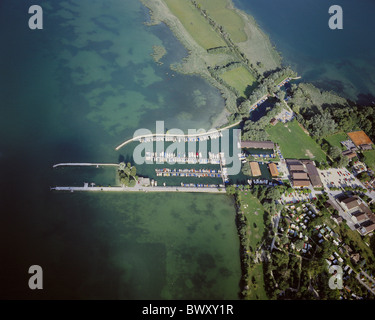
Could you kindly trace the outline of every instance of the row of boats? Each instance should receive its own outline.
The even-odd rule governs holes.
[[[271,181],[270,181],[266,179],[252,179],[254,180],[248,179],[247,181],[249,185],[268,185],[272,186],[277,185]]]
[[[268,97],[264,97],[266,98],[262,99],[257,103],[252,106],[251,105],[250,112],[254,110],[268,99]]]
[[[138,141],[142,143],[145,142],[155,142],[159,141],[178,142],[195,142],[217,139],[223,136],[221,132],[217,132],[200,136],[192,136],[184,137],[169,135],[158,136],[139,138]]]
[[[163,162],[175,163],[204,164],[220,164],[221,160],[223,165],[225,162],[224,153],[218,154],[213,153],[209,152],[209,158],[203,158],[201,152],[189,152],[186,157],[186,153],[180,154],[182,153],[173,153],[163,152],[159,153],[153,152],[146,152],[145,157],[146,161],[155,161],[160,163]]]
[[[221,178],[222,176],[221,171],[219,170],[205,169],[181,169],[177,170],[175,169],[173,170],[166,168],[162,169],[155,169],[156,175],[158,176],[171,177],[169,176],[190,177],[199,177],[197,178],[204,177]]]
[[[181,183],[181,187],[188,187],[205,188],[225,188],[225,185],[221,184],[217,185],[218,184],[192,184],[194,183],[187,184]]]
[[[282,87],[292,79],[289,77],[287,78],[279,84],[276,86],[280,88]]]

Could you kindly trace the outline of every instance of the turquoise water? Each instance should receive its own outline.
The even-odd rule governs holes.
[[[375,103],[375,44],[373,32],[375,28],[375,2],[371,0],[354,1],[350,0],[340,0],[331,2],[324,0],[296,0],[286,1],[264,0],[234,0],[235,6],[253,15],[263,30],[270,35],[271,40],[282,54],[285,64],[290,65],[303,77],[303,81],[311,82],[323,89],[336,91],[347,98],[364,103]],[[331,30],[328,26],[329,15],[328,10],[331,5],[339,5],[343,8],[344,22],[344,30]]]
[[[131,157],[131,151],[124,149],[117,153],[113,148],[133,135],[136,129],[145,127],[155,132],[155,121],[164,119],[166,128],[210,128],[215,117],[225,105],[218,91],[199,77],[175,74],[168,67],[188,54],[165,25],[150,27],[143,24],[149,19],[148,12],[137,0],[75,1],[44,1],[40,4],[44,11],[44,30],[31,31],[28,27],[28,9],[35,1],[4,1],[0,3],[0,18],[6,27],[0,30],[3,45],[0,55],[1,72],[0,79],[1,114],[0,119],[0,206],[1,297],[13,298],[132,299],[237,299],[240,276],[239,244],[234,221],[235,210],[231,199],[225,196],[178,194],[107,194],[51,193],[49,187],[58,183],[80,185],[89,179],[102,183],[112,184],[114,177],[112,170],[94,168],[61,170],[52,170],[52,164],[63,162],[115,162]],[[44,273],[44,290],[36,292],[27,289],[28,267],[34,264],[42,266]],[[150,56],[153,45],[162,45],[168,50],[159,67]]]

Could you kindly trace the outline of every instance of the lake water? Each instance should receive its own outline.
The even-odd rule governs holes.
[[[235,210],[231,199],[225,195],[187,194],[105,194],[51,193],[49,187],[58,183],[79,185],[88,179],[111,184],[114,178],[112,170],[90,169],[52,170],[52,164],[63,162],[116,162],[129,157],[130,151],[115,152],[114,147],[132,136],[136,129],[145,128],[155,131],[155,121],[164,119],[166,128],[208,128],[225,105],[218,91],[199,77],[174,74],[168,66],[186,56],[187,52],[165,25],[147,27],[148,11],[137,0],[75,1],[44,1],[40,4],[44,11],[44,29],[32,31],[28,27],[28,8],[36,2],[29,0],[17,1],[5,0],[0,3],[0,16],[4,27],[0,32],[4,44],[0,53],[1,74],[0,79],[1,114],[0,119],[0,223],[1,281],[0,296],[9,298],[94,299],[234,299],[238,298],[240,273],[239,243],[235,225]],[[28,268],[35,264],[42,266],[44,273],[44,290],[32,291],[28,289]],[[163,65],[157,65],[150,56],[153,45],[163,45],[169,53],[162,59]]]
[[[283,56],[285,65],[290,65],[303,77],[302,81],[311,82],[324,90],[333,90],[350,99],[364,103],[375,103],[375,44],[373,32],[375,28],[375,2],[371,0],[354,1],[350,0],[327,1],[323,0],[294,0],[286,1],[264,0],[234,0],[234,4],[239,8],[253,15],[261,27],[269,36]],[[331,5],[339,5],[343,8],[344,24],[343,30],[331,30],[328,26],[329,15],[328,10]]]

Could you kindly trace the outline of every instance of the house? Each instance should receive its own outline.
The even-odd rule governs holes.
[[[337,215],[332,215],[332,219],[338,224],[340,224],[343,220],[343,218],[341,216]]]
[[[269,163],[268,166],[269,169],[272,177],[278,177],[279,173],[277,167],[275,163]]]
[[[363,150],[372,150],[372,145],[370,144],[363,144],[359,146],[361,147],[360,148]]]
[[[366,234],[371,232],[375,230],[375,223],[372,222],[372,223],[365,227],[366,233]]]
[[[360,254],[359,253],[355,253],[350,255],[350,260],[351,258],[352,262],[357,264],[359,262],[360,258]]]
[[[362,235],[366,235],[374,231],[375,229],[375,223],[371,222],[373,221],[367,220],[369,221],[366,221],[362,224],[360,229],[359,231]]]
[[[342,152],[342,155],[347,157],[348,159],[352,159],[357,156],[356,152],[355,152],[351,150],[346,150]]]
[[[307,172],[308,175],[312,185],[315,188],[319,188],[323,187],[323,185],[319,174],[314,162],[311,160],[304,160],[301,162],[305,165]]]
[[[352,220],[356,223],[361,223],[367,220],[367,218],[366,214],[360,211],[357,212],[352,215]]]
[[[340,204],[342,208],[346,211],[350,211],[358,207],[359,207],[358,198],[359,197],[353,196],[351,197],[347,197],[343,199],[340,200]]]
[[[308,180],[308,176],[306,172],[292,172],[292,179],[295,180]]]
[[[288,159],[286,162],[290,172],[291,178],[296,187],[300,187],[303,182],[298,182],[294,183],[294,181],[299,180],[308,181],[309,179],[310,183],[304,183],[303,186],[306,187],[310,186],[310,184],[315,188],[319,188],[323,186],[322,182],[320,178],[319,174],[314,162],[310,160],[292,160]]]
[[[304,171],[305,169],[303,165],[301,164],[290,164],[289,167],[289,171],[293,172],[294,171]]]
[[[150,180],[151,179],[147,178],[139,177],[139,182],[141,185],[142,186],[149,186],[151,185]]]
[[[364,131],[354,131],[356,132],[352,132],[348,133],[348,135],[355,145],[363,150],[371,150],[373,142],[371,140]]]
[[[262,149],[269,149],[273,150],[275,147],[274,142],[270,141],[241,141],[241,148],[245,148]]]
[[[293,187],[298,188],[302,188],[311,186],[310,185],[310,181],[308,180],[294,180],[292,181]]]
[[[270,122],[271,125],[275,126],[278,122],[278,120],[274,118],[272,118]]]
[[[252,174],[252,176],[257,177],[255,176],[260,176],[261,174],[261,172],[258,162],[250,162],[250,166]]]
[[[350,246],[346,244],[345,243],[344,247],[347,251],[350,255],[352,252],[352,250]]]

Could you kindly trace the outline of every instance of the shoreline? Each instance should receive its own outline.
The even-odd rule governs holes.
[[[212,121],[214,127],[226,124],[229,120],[228,117],[238,111],[237,106],[239,97],[227,84],[213,76],[208,68],[222,65],[229,61],[237,61],[239,56],[247,59],[248,63],[252,65],[255,72],[262,77],[262,73],[281,67],[281,58],[278,52],[274,48],[270,41],[269,37],[262,31],[256,23],[253,17],[235,7],[231,0],[226,0],[226,9],[231,10],[239,16],[244,24],[243,30],[247,36],[246,42],[232,43],[240,49],[241,54],[231,52],[234,50],[227,47],[230,53],[210,53],[200,45],[196,41],[180,21],[178,17],[173,14],[167,4],[162,0],[154,0],[150,1],[140,0],[143,5],[149,9],[150,16],[150,20],[144,23],[149,26],[157,25],[163,23],[167,25],[177,39],[188,50],[188,56],[181,61],[170,66],[173,71],[188,75],[198,75],[205,79],[213,86],[218,89],[225,103],[225,109],[216,117]],[[255,51],[250,47],[257,47]]]

